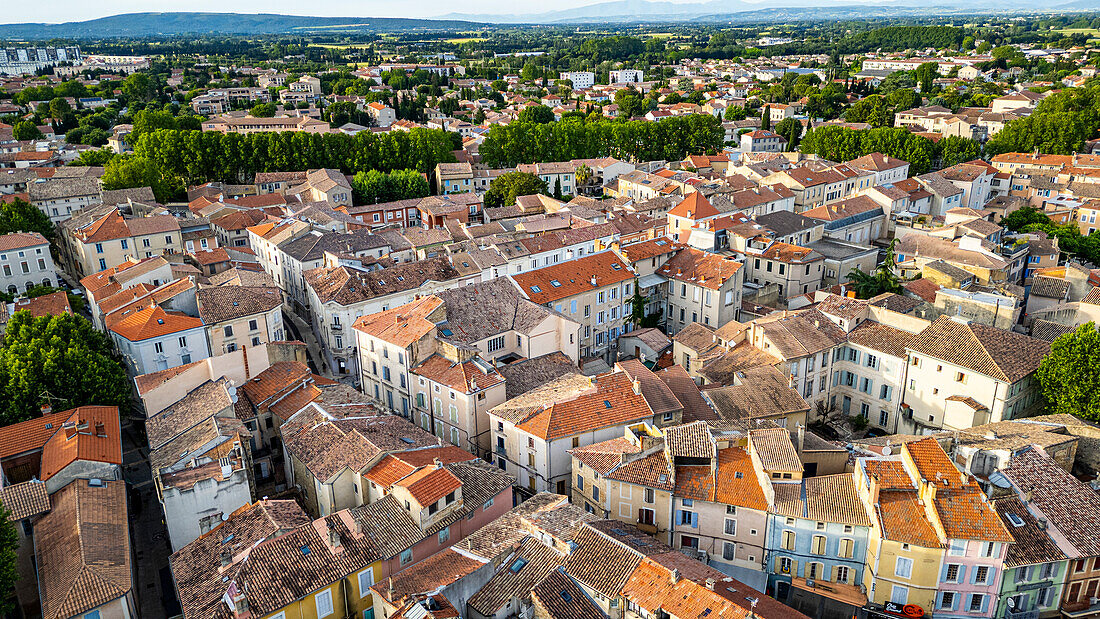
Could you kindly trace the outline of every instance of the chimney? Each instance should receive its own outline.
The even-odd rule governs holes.
[[[106,437],[105,425],[102,421],[97,421],[94,426],[95,430],[95,436],[100,437]]]
[[[670,581],[673,585],[677,584],[680,578],[680,573],[678,569],[674,568],[670,573]]]
[[[338,531],[332,528],[328,528],[328,539],[329,545],[333,548],[339,548],[341,545],[341,537]]]
[[[42,415],[46,415],[52,413],[52,409],[51,405],[47,403],[40,406],[40,414]]]
[[[436,469],[441,469],[443,465],[442,464],[441,460],[437,457],[438,458],[434,458],[434,465]]]
[[[641,393],[640,381],[638,378],[634,378],[632,382],[632,387],[635,394],[640,395]]]
[[[228,549],[223,549],[221,553],[220,562],[220,566],[224,567],[228,566],[232,561],[232,552]]]
[[[590,280],[591,285],[595,288],[598,284],[597,283],[597,279],[595,275],[593,275]]]
[[[706,588],[711,591],[714,591],[716,586],[716,579],[712,578],[708,578],[705,582]]]
[[[75,423],[70,421],[66,421],[63,425],[65,431],[65,435],[66,439],[70,439],[78,433],[78,429]]]

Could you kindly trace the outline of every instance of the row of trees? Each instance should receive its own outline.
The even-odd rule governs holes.
[[[422,198],[430,195],[430,187],[425,176],[416,170],[398,170],[388,173],[384,173],[377,170],[356,172],[351,183],[357,201],[366,204],[381,203],[413,198]]]
[[[537,123],[519,121],[506,125],[494,125],[479,150],[483,162],[491,167],[511,167],[519,164],[611,156],[630,161],[678,160],[689,154],[714,153],[722,148],[724,133],[719,119],[708,115],[697,114],[663,119],[658,122],[614,120],[594,115],[583,118],[570,118],[555,122]]]
[[[110,162],[103,182],[112,188],[151,185],[159,199],[167,199],[160,192],[178,192],[185,186],[214,181],[236,183],[251,182],[257,172],[289,171],[319,168],[335,168],[349,174],[372,171],[414,170],[427,174],[431,174],[438,162],[453,162],[458,134],[419,128],[407,132],[395,131],[380,133],[363,132],[353,136],[337,133],[316,134],[291,132],[245,134],[158,129],[145,134],[138,140],[132,157]]]
[[[932,163],[936,155],[932,142],[903,128],[875,128],[867,130],[855,130],[840,126],[824,126],[812,129],[803,137],[800,145],[802,152],[811,153],[835,161],[846,161],[876,152],[909,161],[911,174],[922,174],[931,170]]]
[[[1033,152],[1037,149],[1045,154],[1068,154],[1081,151],[1085,141],[1094,137],[1100,129],[1100,84],[1081,88],[1067,89],[1043,99],[1030,116],[1010,122],[986,143],[987,152],[994,155],[1009,152]]]

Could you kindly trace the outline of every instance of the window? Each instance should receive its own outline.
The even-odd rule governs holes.
[[[331,590],[325,590],[315,595],[315,603],[318,618],[324,618],[334,613]]]
[[[983,542],[982,555],[984,557],[992,557],[998,554],[999,548],[997,542]]]
[[[368,569],[358,574],[358,580],[360,595],[361,599],[370,595],[370,588],[374,583],[374,575],[372,569]]]
[[[901,585],[893,585],[892,587],[890,601],[896,604],[906,604],[908,600],[908,588]]]
[[[449,541],[449,527],[446,527],[439,531],[438,536],[438,540],[441,545]]]
[[[958,540],[951,540],[948,555],[953,556],[964,556],[966,549],[966,542]]]
[[[644,492],[644,502],[651,504],[655,502],[655,493],[654,489],[646,488]]]
[[[849,538],[845,538],[840,540],[838,548],[838,556],[844,558],[852,558],[854,553],[854,540]]]
[[[974,582],[978,584],[988,584],[988,581],[990,573],[990,568],[987,566],[977,566],[975,569],[974,578]]]
[[[837,566],[835,569],[835,582],[843,584],[848,584],[850,576],[850,571],[848,567],[844,566]]]
[[[144,238],[143,240],[142,238],[142,243],[143,247],[147,248],[151,246],[151,244],[150,239],[146,238]]]
[[[250,331],[253,331],[258,330],[258,321],[254,319],[250,320],[249,321],[248,326]]]
[[[154,348],[156,353],[162,353],[164,352],[163,347],[163,343],[161,342],[155,342],[154,344]]]
[[[910,578],[912,573],[913,562],[912,559],[904,557],[898,557],[896,562],[894,574],[899,577]]]
[[[792,559],[785,557],[781,557],[779,560],[779,568],[781,573],[788,574],[793,574],[795,569],[795,565]]]
[[[723,553],[722,551],[723,560],[728,561],[734,561],[736,557],[735,554],[736,550],[736,546],[734,543],[726,542],[723,545]]]
[[[725,519],[724,524],[724,530],[725,534],[730,535],[736,535],[736,520],[730,519]]]
[[[969,612],[981,612],[984,606],[985,599],[985,595],[981,594],[971,594],[969,608]]]
[[[816,535],[812,537],[811,550],[811,554],[821,555],[825,554],[826,542],[826,537],[821,535]]]
[[[951,591],[942,592],[940,602],[938,608],[943,609],[954,609],[956,597],[956,593]]]
[[[584,482],[583,478],[579,473],[576,477],[576,487],[579,491],[583,491],[584,487]]]
[[[679,524],[685,526],[695,526],[694,523],[697,522],[697,517],[695,513],[691,511],[687,510],[680,511],[680,516],[678,520]]]
[[[960,565],[956,564],[948,564],[946,569],[944,581],[951,583],[957,583],[959,579],[960,569]]]
[[[405,549],[405,550],[401,552],[399,559],[400,565],[402,566],[406,565],[412,561],[413,557],[412,549]]]
[[[599,487],[593,485],[592,490],[592,497],[594,501],[599,501],[600,499]]]
[[[646,525],[655,525],[655,511],[651,509],[647,508],[640,508],[639,511],[638,523]]]
[[[782,534],[782,541],[781,548],[788,550],[793,550],[795,546],[796,539],[796,535],[793,531],[785,530]]]

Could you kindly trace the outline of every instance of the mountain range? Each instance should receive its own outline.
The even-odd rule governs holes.
[[[1055,0],[1051,3],[1039,5],[1037,0],[931,0],[887,0],[874,4],[864,4],[867,0],[778,0],[750,2],[743,0],[710,0],[678,3],[665,0],[609,0],[580,7],[537,13],[509,14],[482,14],[452,13],[434,18],[328,17],[263,14],[193,12],[152,12],[121,14],[79,22],[0,24],[0,39],[10,40],[71,39],[192,35],[257,35],[338,32],[426,32],[450,30],[472,30],[495,24],[561,24],[600,23],[623,24],[652,23],[761,23],[794,20],[835,20],[886,17],[971,15],[978,13],[1040,13],[1100,10],[1100,0]]]
[[[53,24],[39,23],[0,24],[0,39],[24,39],[126,37],[189,35],[254,35],[317,32],[396,32],[476,29],[484,24],[461,20],[441,19],[352,17],[319,17],[270,14],[210,13],[196,12],[147,12],[115,15],[86,21]]]
[[[918,15],[1075,11],[1100,9],[1100,0],[1056,0],[1052,3],[1041,3],[1036,0],[919,0],[887,0],[874,4],[862,4],[867,0],[782,0],[750,2],[743,0],[713,0],[681,3],[658,0],[612,0],[574,8],[539,13],[499,14],[448,13],[439,18],[502,24],[557,24],[597,22],[616,23],[725,22],[775,21],[789,18],[810,19],[855,19],[871,17]]]

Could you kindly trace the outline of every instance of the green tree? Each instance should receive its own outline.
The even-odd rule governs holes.
[[[357,200],[362,204],[370,204],[425,197],[430,194],[430,188],[427,181],[421,173],[415,170],[398,170],[388,173],[384,173],[378,170],[356,172],[351,183]]]
[[[771,125],[770,114],[770,106],[764,106],[763,110],[761,114],[761,124],[760,126],[762,130],[770,130]]]
[[[489,207],[510,206],[514,204],[517,196],[547,193],[547,183],[534,174],[516,171],[503,174],[491,181],[490,186],[484,197],[485,205]]]
[[[787,118],[776,124],[775,132],[788,140],[788,151],[794,151],[797,147],[802,134],[803,128],[802,124],[798,119],[792,118]]]
[[[84,318],[68,314],[35,318],[28,311],[19,311],[8,321],[0,355],[0,426],[30,419],[39,414],[41,405],[49,403],[67,408],[89,405],[118,406],[123,412],[128,408],[131,397],[129,379],[109,339]]]
[[[519,113],[518,120],[522,122],[526,122],[536,124],[542,124],[552,122],[556,119],[553,112],[549,107],[543,105],[534,105],[526,108]]]
[[[619,116],[625,118],[631,118],[643,115],[646,111],[647,105],[643,96],[636,90],[632,87],[628,87],[620,89],[615,93],[614,100],[619,109]]]
[[[17,552],[19,544],[18,534],[15,528],[15,523],[10,519],[11,513],[7,506],[0,505],[0,613],[7,615],[15,611],[15,585],[20,577],[17,562]]]
[[[17,198],[0,206],[0,235],[16,232],[37,232],[49,239],[53,237],[55,230],[55,226],[43,211],[29,202]]]
[[[149,73],[145,72],[135,72],[126,78],[123,82],[121,86],[122,93],[131,104],[138,102],[145,103],[149,102],[155,99],[158,91],[157,84]]]
[[[1092,321],[1078,327],[1076,331],[1057,337],[1051,345],[1050,353],[1042,360],[1036,374],[1041,386],[1043,394],[1049,403],[1048,412],[1056,414],[1069,414],[1093,421],[1100,421],[1100,333]]]
[[[635,279],[633,285],[634,293],[630,300],[631,306],[631,310],[630,321],[636,328],[641,325],[645,317],[645,310],[646,298],[641,294],[638,279]]]
[[[135,113],[133,117],[131,134],[128,138],[130,144],[136,144],[140,139],[144,135],[160,129],[178,129],[178,123],[176,117],[167,111],[161,110],[145,109]]]
[[[103,166],[115,156],[115,153],[109,149],[102,148],[95,150],[86,150],[81,152],[79,157],[67,165],[73,166]]]
[[[526,81],[531,81],[537,79],[541,73],[540,70],[534,62],[535,61],[528,59],[521,70],[521,78]]]
[[[932,93],[934,85],[934,81],[938,76],[938,65],[933,62],[927,62],[919,65],[914,71],[914,77],[923,95],[928,96]]]
[[[165,176],[153,161],[146,157],[130,154],[125,154],[113,158],[107,162],[101,181],[104,188],[110,190],[144,187],[151,187],[158,201],[162,203],[168,202],[175,196],[182,191],[182,185],[173,178]]]
[[[560,175],[555,178],[555,184],[553,192],[553,197],[558,200],[561,200],[563,196],[562,192]]]
[[[259,103],[252,107],[249,112],[253,117],[260,118],[274,117],[277,108],[274,103]]]
[[[852,269],[848,275],[849,280],[848,285],[855,291],[858,298],[863,299],[868,299],[883,293],[899,293],[901,289],[901,281],[894,272],[896,265],[895,249],[896,239],[889,244],[884,261],[871,273],[856,269]]]
[[[724,113],[724,120],[729,121],[735,121],[744,120],[746,117],[746,113],[744,108],[740,106],[729,106]]]
[[[12,132],[14,139],[24,141],[35,140],[43,138],[44,136],[35,123],[29,120],[23,120],[14,124]]]

